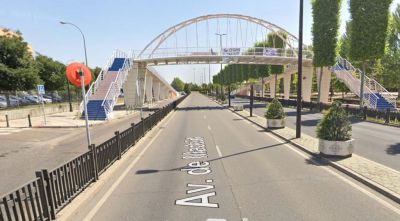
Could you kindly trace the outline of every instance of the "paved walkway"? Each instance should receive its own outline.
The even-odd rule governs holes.
[[[358,176],[369,183],[366,184],[374,185],[378,191],[382,192],[393,199],[400,201],[400,172],[398,171],[355,154],[353,154],[352,157],[343,159],[324,159],[338,167],[341,167],[355,174],[353,176]],[[303,133],[301,138],[296,138],[295,130],[286,127],[282,129],[272,130],[271,132],[287,140],[300,147],[309,153],[313,155],[319,156],[318,145],[318,139],[307,135]],[[253,114],[251,118],[249,112],[245,111],[236,111],[237,114],[245,118],[262,127],[265,127],[266,123],[266,119],[262,117]]]
[[[78,110],[71,112],[65,112],[48,115],[46,115],[46,122],[45,124],[43,116],[39,117],[31,117],[31,123],[33,128],[66,128],[85,127],[85,121],[80,118],[80,114]],[[29,128],[29,122],[27,117],[23,119],[9,120],[9,128],[7,128],[6,122],[1,122],[0,129],[5,130],[9,133],[16,128]],[[126,117],[135,116],[133,115],[139,114],[139,111],[114,110],[112,114],[112,119],[120,119]],[[165,100],[154,103],[150,108],[154,108],[163,106],[167,103],[172,101],[170,100]],[[97,125],[106,123],[107,121],[101,121],[89,120],[89,126]]]

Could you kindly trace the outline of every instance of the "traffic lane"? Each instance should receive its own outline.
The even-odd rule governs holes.
[[[191,95],[183,103],[182,108],[174,113],[171,120],[162,126],[163,130],[138,163],[128,174],[102,207],[98,211],[92,220],[108,220],[113,219],[122,220],[206,220],[210,218],[223,218],[229,220],[239,220],[240,214],[234,203],[233,197],[229,190],[227,180],[219,161],[209,163],[210,173],[202,175],[191,175],[188,164],[199,161],[206,162],[210,159],[214,159],[218,157],[214,141],[204,117],[206,112],[223,112],[217,105],[209,106],[212,110],[201,110],[199,103],[195,101],[199,96]],[[181,159],[188,150],[184,142],[189,137],[203,137],[206,144],[208,158]],[[212,193],[216,194],[207,198],[208,204],[193,206],[183,205],[188,197],[194,197]],[[213,185],[211,189],[192,193],[188,193],[202,188],[194,185]],[[212,207],[217,204],[217,208]],[[193,186],[188,187],[189,183]]]
[[[224,136],[217,136],[216,142],[221,150],[223,164],[232,183],[234,195],[242,209],[242,216],[254,220],[382,220],[397,220],[398,216],[358,190],[339,179],[322,167],[315,164],[279,142],[273,141],[263,130],[253,126],[236,124],[230,122],[244,122],[238,117],[223,119],[224,116],[220,115],[214,119],[210,117],[210,122],[215,122],[211,127],[217,131],[223,131]]]
[[[395,220],[399,217],[373,200],[326,171],[321,167],[314,165],[288,148],[245,121],[209,102],[203,97],[192,95],[188,99],[188,103],[183,103],[186,107],[176,112],[171,121],[162,126],[164,130],[134,167],[95,215],[92,220],[122,219],[127,220],[204,220],[215,218],[230,220],[286,220],[343,220],[347,219],[358,220]],[[194,159],[187,161],[181,159],[182,153],[187,151],[182,140],[198,135],[205,137],[208,157],[204,162],[208,162],[212,172],[205,175],[193,176],[182,170],[189,169],[186,165]],[[177,201],[182,201],[193,205],[177,205]],[[202,190],[199,186],[205,189],[208,184],[213,185],[212,189]],[[201,201],[196,197],[204,196]],[[216,209],[211,206],[217,204]],[[198,204],[208,205],[203,207]]]
[[[400,136],[400,129],[395,127],[388,126],[367,122],[352,119],[352,136],[356,141],[355,153],[366,158],[397,170],[400,171],[400,141],[395,139]],[[303,111],[302,120],[302,132],[313,137],[316,137],[316,126],[323,115],[319,113],[315,113],[308,111]],[[287,126],[292,129],[296,129],[296,111],[292,108],[284,108],[287,115]],[[259,116],[264,116],[265,108],[264,109],[265,103],[259,102],[255,103],[257,107],[252,110]],[[238,99],[242,104],[246,104],[247,99]]]
[[[31,128],[20,132],[2,136],[2,141],[0,144],[0,175],[7,178],[0,181],[0,195],[3,195],[28,182],[35,178],[35,171],[45,168],[52,169],[57,167],[69,161],[83,153],[88,151],[85,128]],[[140,115],[136,114],[129,118],[113,119],[103,124],[95,125],[90,128],[92,143],[96,144],[100,144],[111,138],[117,130],[122,131],[130,127],[132,123],[138,123],[140,120]],[[158,103],[156,107],[161,107],[167,105],[172,100],[164,100]],[[143,117],[149,116],[147,115],[153,111],[143,111]]]

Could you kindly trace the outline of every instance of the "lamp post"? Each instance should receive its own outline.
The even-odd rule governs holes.
[[[79,71],[81,81],[82,93],[84,107],[85,117],[85,121],[86,131],[88,146],[90,146],[91,145],[91,141],[89,128],[88,119],[87,104],[85,88],[84,75],[83,69]],[[87,56],[86,47],[86,42],[85,37],[81,29],[76,25],[72,23],[68,22],[60,21],[60,24],[65,25],[71,25],[78,29],[82,36],[84,49],[85,60],[85,64],[88,68]]]
[[[78,29],[82,36],[83,40],[84,51],[85,59],[85,65],[88,66],[87,57],[86,44],[85,37],[81,29],[76,25],[72,23],[68,22],[60,21],[60,24],[65,25],[71,25],[75,27],[77,29]]]
[[[300,138],[301,136],[301,119],[302,99],[302,58],[303,50],[302,52],[303,38],[303,10],[304,0],[300,0],[299,24],[299,40],[298,51],[299,49],[298,56],[298,71],[297,100],[297,106],[296,127],[296,138]]]
[[[215,33],[218,37],[219,35],[220,41],[220,54],[221,58],[220,67],[220,74],[222,71],[222,54],[223,50],[222,45],[222,36],[228,35],[225,33]],[[224,96],[223,91],[223,87],[221,83],[221,90],[222,96]]]

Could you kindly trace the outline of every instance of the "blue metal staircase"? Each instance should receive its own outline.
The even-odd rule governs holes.
[[[395,107],[384,98],[381,94],[377,93],[374,94],[378,97],[377,104],[377,109],[380,110],[385,110],[389,109],[390,111],[394,111],[395,109]]]
[[[105,68],[104,67],[96,80],[96,82],[92,84],[88,91],[86,95],[87,99],[87,104],[88,120],[104,120],[108,119],[111,112],[114,106],[117,97],[119,96],[122,85],[126,78],[127,73],[129,69],[129,60],[125,54],[119,53],[120,54],[114,53],[113,57],[109,61]],[[83,108],[83,104],[81,104],[81,108],[82,118],[84,118],[86,114]]]

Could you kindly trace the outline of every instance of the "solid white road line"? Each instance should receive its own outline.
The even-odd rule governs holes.
[[[220,158],[221,156],[222,158],[222,154],[220,150],[218,145],[216,145],[216,149]]]
[[[247,218],[242,218],[242,221],[249,221],[249,219]]]
[[[163,130],[159,130],[155,136],[152,139],[132,162],[121,175],[113,184],[98,202],[94,207],[86,216],[83,220],[90,220],[94,217],[97,212],[119,185],[135,165],[141,158],[147,150],[157,138]],[[160,122],[166,125],[175,115],[173,115],[165,122]]]

